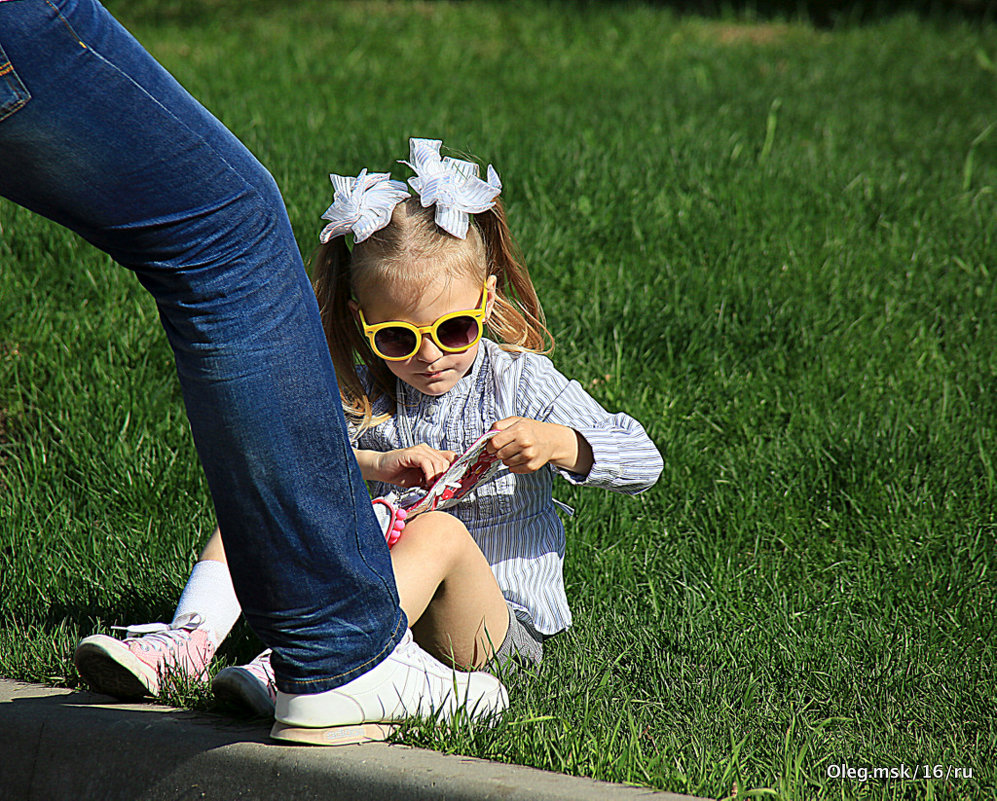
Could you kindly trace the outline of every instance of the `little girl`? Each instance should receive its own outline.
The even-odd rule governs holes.
[[[490,165],[483,181],[474,163],[440,156],[440,141],[412,139],[409,165],[416,196],[384,174],[330,176],[336,189],[313,268],[315,288],[359,465],[375,496],[387,496],[386,534],[397,533],[399,514],[391,502],[400,487],[427,485],[484,433],[496,430],[486,447],[503,465],[493,479],[478,484],[446,512],[427,512],[409,520],[391,553],[400,599],[416,643],[454,667],[493,669],[514,659],[539,662],[545,640],[572,624],[561,573],[566,535],[556,508],[572,512],[551,497],[555,473],[572,483],[635,494],[652,486],[662,471],[662,458],[639,423],[624,413],[609,414],[575,382],[564,377],[544,355],[546,330],[536,292],[507,227],[498,176]],[[76,653],[81,673],[96,689],[123,695],[157,694],[164,671],[205,678],[209,661],[240,613],[226,568],[221,536],[216,530],[184,590],[173,623],[130,628],[124,641],[98,635],[83,641]],[[267,651],[247,666],[223,669],[212,682],[216,692],[270,715],[277,695]]]

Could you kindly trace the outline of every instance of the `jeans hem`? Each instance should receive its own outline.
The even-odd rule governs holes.
[[[391,636],[381,651],[367,661],[348,671],[334,676],[312,679],[288,680],[274,675],[279,691],[290,694],[315,694],[338,688],[346,684],[371,670],[390,656],[401,640],[408,627],[408,621],[403,611],[399,610],[399,616],[394,626]]]

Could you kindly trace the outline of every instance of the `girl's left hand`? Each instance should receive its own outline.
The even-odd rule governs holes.
[[[560,465],[564,461],[574,461],[573,456],[577,454],[577,435],[574,430],[560,425],[519,417],[508,417],[493,424],[492,428],[501,432],[490,439],[487,445],[488,450],[496,455],[511,472],[522,474],[535,472],[550,462]]]

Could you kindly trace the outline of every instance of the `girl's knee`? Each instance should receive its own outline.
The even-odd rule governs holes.
[[[466,527],[459,519],[448,513],[439,511],[422,513],[414,520],[406,524],[402,537],[410,537],[414,541],[417,537],[421,545],[435,549],[441,549],[445,552],[452,552],[470,546],[477,547]]]

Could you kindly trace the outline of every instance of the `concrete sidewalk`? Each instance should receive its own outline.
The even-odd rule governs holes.
[[[275,744],[267,740],[268,726],[148,704],[124,704],[94,693],[50,688],[0,679],[0,799],[7,801],[174,801],[180,799],[251,799],[401,801],[486,801],[690,801],[691,797],[650,791],[469,758],[380,743],[326,748]]]

